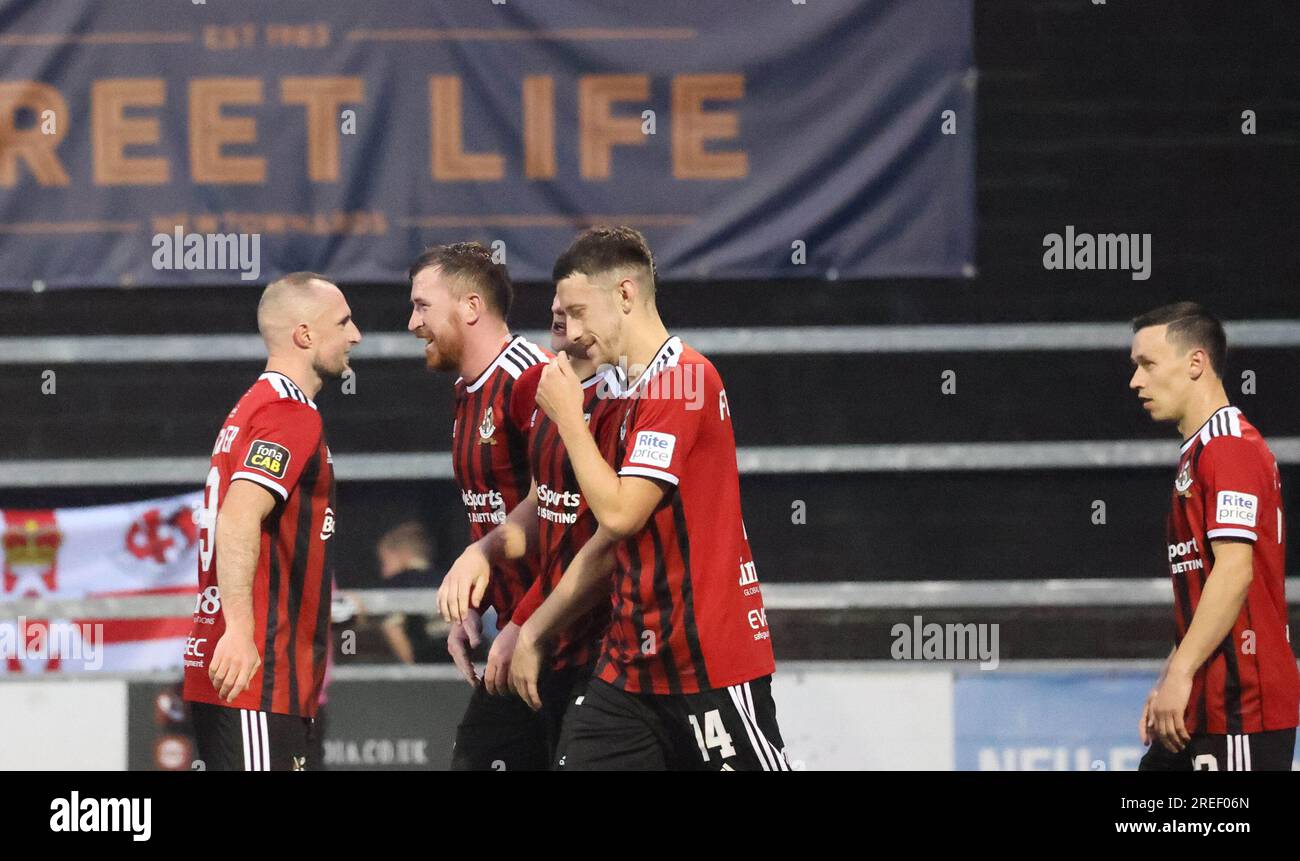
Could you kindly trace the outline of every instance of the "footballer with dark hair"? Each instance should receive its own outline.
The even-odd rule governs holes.
[[[1197,304],[1183,301],[1148,312],[1133,321],[1131,388],[1153,420],[1176,424],[1183,441],[1172,490],[1167,529],[1167,556],[1173,583],[1176,641],[1158,683],[1145,702],[1139,729],[1143,744],[1151,744],[1139,770],[1291,770],[1300,702],[1300,676],[1290,642],[1284,580],[1285,543],[1280,475],[1274,456],[1255,427],[1229,401],[1222,381],[1228,345],[1222,324]]]

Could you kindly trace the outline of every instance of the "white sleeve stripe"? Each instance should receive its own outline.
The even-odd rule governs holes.
[[[1252,541],[1257,541],[1258,537],[1256,533],[1250,530],[1237,528],[1220,528],[1207,531],[1207,538],[1213,539],[1219,537],[1235,537],[1248,539]]]
[[[655,469],[643,467],[631,466],[624,466],[619,471],[620,475],[638,476],[659,479],[670,482],[674,485],[678,485],[678,478],[670,473]]]
[[[280,485],[271,479],[253,472],[240,471],[233,474],[231,480],[244,479],[251,480],[259,484],[275,491],[282,499],[287,500],[288,492]]]

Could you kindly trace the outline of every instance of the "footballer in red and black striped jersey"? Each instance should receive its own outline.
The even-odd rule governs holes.
[[[584,396],[567,360],[560,356],[540,374],[537,399],[562,437],[576,480],[602,531],[615,538],[613,583],[602,572],[571,568],[564,576],[580,578],[583,589],[557,589],[521,630],[518,652],[555,636],[547,627],[566,612],[545,605],[557,600],[579,606],[587,590],[612,592],[612,617],[587,694],[566,713],[561,745],[564,769],[709,768],[727,770],[789,770],[769,686],[775,665],[761,587],[743,523],[732,409],[713,363],[665,330],[655,303],[653,259],[643,237],[633,229],[621,227],[585,230],[558,260],[553,272],[569,338],[599,367],[624,367],[632,383],[618,393],[618,419],[589,428],[583,413]]]
[[[506,266],[495,262],[490,251],[479,242],[431,247],[410,266],[412,312],[407,329],[425,341],[426,367],[436,371],[456,371],[454,420],[451,432],[453,472],[474,543],[491,533],[531,493],[527,422],[533,407],[518,395],[517,381],[529,367],[548,361],[548,354],[527,339],[511,335],[506,322],[513,294]],[[470,664],[470,650],[479,643],[479,610],[495,609],[499,629],[506,630],[517,603],[536,577],[536,558],[528,556],[491,565],[483,600],[453,626],[447,646],[474,689],[456,733],[452,759],[453,770],[538,770],[550,765],[545,733],[541,718],[519,698],[489,691]]]
[[[311,718],[315,713],[325,669],[331,596],[331,561],[335,511],[333,463],[317,407],[290,378],[280,373],[267,372],[250,388],[231,411],[216,440],[204,492],[199,555],[199,593],[185,663],[185,699],[254,711]],[[217,513],[233,481],[249,480],[273,492],[280,502],[263,524],[261,547],[253,587],[255,638],[263,663],[261,671],[232,703],[223,702],[208,676],[208,661],[226,626],[217,578],[215,529]]]
[[[535,403],[529,421],[529,447],[536,511],[538,576],[516,608],[512,621],[522,627],[555,587],[579,551],[594,535],[599,525],[582,495],[556,426],[534,400],[543,365],[528,368],[516,384],[525,402]],[[546,725],[549,753],[553,763],[563,755],[557,751],[563,718],[569,707],[584,691],[591,677],[600,645],[610,623],[610,604],[601,600],[558,636],[551,646],[548,663],[538,683],[542,719]],[[616,398],[623,385],[617,368],[597,372],[580,348],[568,341],[557,305],[552,323],[552,351],[565,353],[582,379],[584,420],[597,436],[609,438],[599,429],[621,420],[623,404]],[[616,453],[610,444],[603,453],[612,464]]]
[[[534,408],[530,391],[518,391],[518,381],[528,368],[547,362],[549,355],[526,338],[510,337],[490,366],[471,382],[458,378],[455,384],[455,415],[452,432],[452,464],[458,490],[465,509],[472,541],[478,540],[504,521],[507,514],[529,495],[532,480],[529,462],[529,423]],[[482,607],[494,607],[503,623],[511,618],[516,605],[536,577],[537,561],[532,557],[500,564],[492,576]]]
[[[1160,681],[1148,699],[1141,723],[1142,736],[1156,738],[1140,766],[1144,770],[1290,770],[1300,706],[1300,675],[1290,641],[1285,586],[1285,536],[1280,473],[1275,458],[1259,432],[1228,400],[1221,379],[1227,339],[1219,322],[1191,302],[1160,308],[1135,320],[1132,359],[1136,369],[1130,384],[1153,419],[1177,422],[1184,437],[1171,492],[1166,551],[1174,596],[1175,645]]]
[[[268,349],[267,369],[231,409],[213,445],[200,516],[197,600],[184,659],[184,698],[192,704],[199,755],[206,770],[303,770],[309,768],[311,722],[317,711],[328,660],[336,508],[333,460],[314,398],[325,378],[337,378],[347,371],[347,353],[362,338],[338,287],[312,273],[292,273],[266,287],[258,308],[258,324]]]

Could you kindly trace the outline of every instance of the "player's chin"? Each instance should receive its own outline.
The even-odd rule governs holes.
[[[317,368],[318,373],[323,377],[329,379],[338,379],[344,376],[350,369],[348,357],[344,356],[337,361],[323,365]]]

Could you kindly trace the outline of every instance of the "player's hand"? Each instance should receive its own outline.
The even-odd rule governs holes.
[[[1168,750],[1175,753],[1181,752],[1190,740],[1190,735],[1185,728],[1184,716],[1191,691],[1193,678],[1188,674],[1171,671],[1160,684],[1150,705],[1150,718],[1154,726],[1156,737]]]
[[[561,352],[550,362],[544,368],[539,379],[536,398],[538,404],[552,421],[559,425],[566,419],[581,419],[583,412],[583,396],[580,382],[569,361],[567,354]]]
[[[475,610],[468,610],[464,622],[453,623],[448,636],[447,648],[456,666],[462,673],[471,687],[475,687],[480,683],[472,659],[472,651],[481,643],[481,617]]]
[[[1157,692],[1157,688],[1153,688],[1145,700],[1139,724],[1139,735],[1141,742],[1144,746],[1149,746],[1153,738],[1153,734],[1154,726],[1152,722],[1151,706]]]
[[[457,623],[464,621],[470,608],[478,609],[490,580],[490,565],[482,550],[475,544],[471,544],[460,555],[444,578],[438,590],[438,606],[443,619],[448,622]]]
[[[520,629],[518,624],[511,622],[500,630],[489,651],[488,662],[484,677],[485,686],[488,693],[496,695],[506,695],[511,693],[510,674],[512,659]]]
[[[518,632],[511,662],[509,675],[511,689],[536,711],[542,707],[538,686],[542,660],[542,653],[540,645],[534,638],[527,622]]]
[[[261,667],[262,662],[251,634],[234,632],[227,630],[217,642],[209,668],[209,677],[220,698],[228,703],[233,701],[248,688],[253,678]]]

